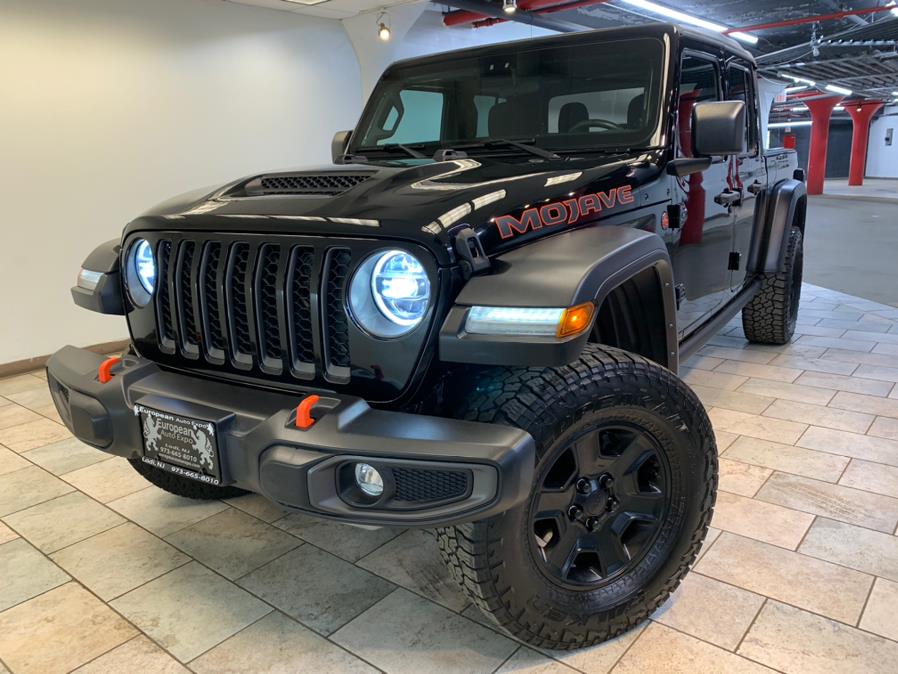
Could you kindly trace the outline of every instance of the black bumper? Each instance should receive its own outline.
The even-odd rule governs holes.
[[[134,411],[134,405],[216,423],[222,482],[264,495],[281,506],[347,522],[375,525],[430,526],[460,523],[496,515],[524,501],[530,492],[535,462],[534,440],[526,432],[509,427],[373,409],[362,399],[322,392],[313,412],[316,423],[304,431],[295,427],[295,410],[302,397],[193,377],[163,370],[150,361],[127,355],[108,383],[100,383],[97,372],[105,357],[74,347],[65,347],[52,356],[47,366],[49,386],[60,415],[75,437],[108,453],[134,459],[143,457],[142,427]],[[385,496],[376,503],[360,503],[346,487],[347,467],[361,460],[374,466],[387,477]]]

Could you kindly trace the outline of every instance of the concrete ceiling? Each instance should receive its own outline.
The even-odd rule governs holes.
[[[400,5],[411,4],[422,0],[261,0],[226,0],[240,4],[251,5],[332,19],[343,19],[352,17],[362,13],[375,12],[382,9]]]

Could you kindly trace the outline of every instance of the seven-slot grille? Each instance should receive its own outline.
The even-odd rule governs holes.
[[[229,241],[185,239],[161,239],[156,246],[159,282],[155,308],[158,345],[162,352],[192,361],[202,360],[212,365],[230,365],[241,370],[275,376],[288,375],[308,381],[324,373],[331,382],[348,382],[350,361],[349,324],[343,303],[353,255],[348,248],[330,245],[326,247],[289,241],[261,242],[250,239]]]

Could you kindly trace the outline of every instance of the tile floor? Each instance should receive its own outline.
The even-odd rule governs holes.
[[[718,436],[722,482],[712,529],[700,559],[673,598],[642,627],[598,648],[572,653],[540,653],[490,628],[447,578],[430,535],[422,531],[360,530],[285,514],[253,495],[224,502],[190,503],[147,486],[124,462],[81,445],[58,423],[40,372],[0,380],[0,672],[319,672],[616,672],[662,671],[743,672],[894,672],[898,649],[898,309],[806,285],[795,341],[786,347],[748,346],[736,321],[689,362],[683,374],[708,407]]]

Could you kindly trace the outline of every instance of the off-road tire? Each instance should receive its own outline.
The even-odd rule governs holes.
[[[541,487],[541,470],[577,431],[609,416],[644,419],[652,431],[666,440],[660,444],[671,460],[674,488],[671,508],[654,542],[636,568],[599,589],[575,590],[556,584],[541,571],[533,552],[529,502],[486,520],[436,530],[441,555],[468,598],[510,634],[534,646],[552,649],[576,649],[608,640],[640,624],[669,597],[688,571],[700,550],[713,512],[717,483],[717,448],[709,420],[695,393],[670,371],[637,355],[590,343],[576,362],[556,368],[488,368],[473,375],[454,417],[513,426],[529,431],[537,443],[537,467],[534,492]]]
[[[765,274],[761,288],[755,296],[742,310],[742,321],[745,336],[750,342],[779,345],[788,343],[794,334],[800,298],[803,269],[803,236],[801,230],[793,226],[790,232],[783,268],[780,272]]]
[[[130,464],[142,476],[151,483],[167,492],[184,497],[197,500],[212,500],[232,498],[248,493],[244,490],[230,486],[218,486],[207,484],[176,475],[146,463],[139,459],[129,459]]]

